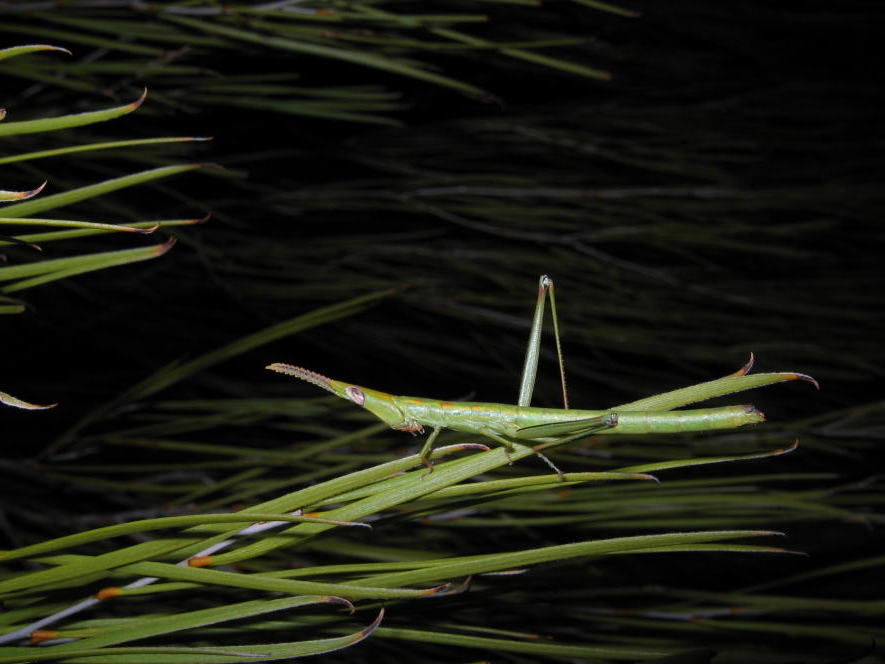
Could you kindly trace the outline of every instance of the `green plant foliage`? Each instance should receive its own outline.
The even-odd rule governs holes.
[[[106,181],[54,195],[37,198],[47,183],[29,191],[0,191],[0,203],[32,199],[2,207],[0,226],[12,226],[21,229],[40,229],[45,227],[85,229],[90,233],[128,232],[151,233],[162,225],[193,223],[195,220],[149,223],[141,227],[64,219],[33,218],[28,215],[61,207],[115,190],[194,168],[200,165],[189,165],[181,167],[169,167]],[[0,267],[0,314],[22,313],[26,307],[22,301],[10,298],[9,294],[76,275],[154,258],[163,254],[174,244],[174,237],[167,242],[143,248],[77,255]],[[146,90],[140,98],[130,104],[102,110],[31,120],[8,121],[4,110],[0,110],[0,140],[36,133],[51,132],[112,120],[136,110],[145,100]],[[41,242],[73,238],[79,233],[22,233],[0,237],[0,245],[42,252]],[[67,49],[48,45],[29,45],[0,49],[0,62],[15,57],[42,51],[52,51],[70,54]],[[4,156],[0,163],[24,162],[64,154],[63,149]],[[0,392],[0,404],[33,410],[53,407],[35,405]],[[76,147],[80,151],[91,149],[89,145]]]
[[[18,192],[0,192],[0,202],[31,199],[3,207],[0,225],[31,229],[46,227],[86,229],[93,233],[124,232],[151,233],[161,226],[195,223],[196,219],[156,222],[133,226],[64,219],[33,218],[29,216],[93,198],[109,192],[147,182],[199,167],[199,163],[158,168],[112,179],[48,196],[38,197],[46,183],[30,191]],[[172,246],[174,238],[167,242],[143,248],[79,255],[0,267],[0,293],[8,294],[79,274],[154,258],[163,254]],[[137,109],[145,101],[146,91],[136,100],[126,105],[100,110],[31,120],[5,121],[0,124],[0,139],[86,126],[119,118]],[[25,234],[0,237],[0,246],[27,247],[38,252],[43,251],[39,242],[68,239],[78,234]],[[66,49],[44,45],[31,45],[0,50],[0,60],[41,51],[56,51],[71,54]],[[23,162],[65,154],[66,149],[58,149],[5,156],[2,163]],[[1,313],[22,313],[25,304],[1,295],[3,304]],[[124,144],[117,143],[76,146],[77,151],[117,147]]]
[[[0,15],[7,15],[0,30],[89,47],[106,48],[113,58],[73,65],[56,84],[83,91],[100,89],[102,75],[124,75],[150,81],[156,100],[180,108],[203,106],[269,110],[288,114],[359,123],[400,125],[397,115],[408,109],[397,81],[412,81],[488,101],[495,98],[480,85],[445,73],[445,62],[467,59],[481,67],[524,64],[569,76],[607,80],[611,73],[591,64],[602,48],[590,38],[563,38],[543,24],[557,25],[557,16],[535,2],[522,3],[538,21],[538,28],[528,31],[489,2],[469,7],[467,13],[459,2],[436,3],[431,13],[386,2],[333,2],[242,4],[219,7],[216,3],[202,0],[185,4],[170,1],[145,3],[76,1],[67,3],[63,13],[42,2],[0,5]],[[275,70],[259,74],[236,74],[237,64],[244,56],[262,54],[275,61]],[[27,62],[8,72],[33,81],[50,81],[57,70],[38,62]],[[633,12],[611,4],[581,1],[601,15],[637,16]],[[338,85],[311,74],[323,61],[341,68]],[[388,86],[364,83],[367,75],[394,77]]]
[[[418,457],[391,449],[392,437],[403,435],[373,423],[354,430],[347,423],[365,422],[367,414],[334,398],[144,401],[201,370],[279,338],[351,316],[392,293],[384,292],[339,304],[253,334],[178,367],[167,367],[120,395],[116,401],[80,422],[60,444],[130,450],[127,464],[40,463],[42,481],[131,494],[147,505],[160,495],[166,506],[156,517],[90,529],[0,554],[2,562],[31,561],[45,569],[8,574],[0,582],[0,595],[12,606],[28,607],[8,620],[6,643],[33,633],[35,618],[61,619],[65,595],[88,586],[96,596],[80,601],[60,629],[40,624],[39,639],[77,639],[42,648],[47,657],[133,662],[158,653],[200,663],[234,651],[269,659],[334,650],[373,634],[381,642],[410,642],[557,658],[566,656],[616,662],[665,658],[686,652],[685,619],[698,631],[690,640],[699,648],[709,630],[732,657],[772,659],[773,652],[742,644],[739,633],[765,632],[786,637],[812,633],[833,643],[858,644],[878,631],[871,625],[885,610],[880,600],[860,604],[863,622],[814,632],[813,615],[822,610],[833,616],[857,616],[858,603],[813,597],[769,595],[751,586],[727,593],[701,592],[675,586],[656,589],[602,586],[576,595],[558,589],[558,610],[582,616],[602,638],[565,634],[541,641],[470,617],[483,605],[509,604],[527,578],[568,561],[606,567],[616,557],[792,553],[781,546],[740,541],[779,535],[771,526],[879,521],[868,509],[878,501],[876,485],[839,483],[835,473],[776,473],[648,482],[681,468],[774,457],[796,448],[748,451],[762,443],[758,434],[675,437],[667,446],[641,436],[611,444],[599,436],[565,445],[556,463],[588,470],[538,476],[526,463],[534,454],[529,447],[485,449],[479,439],[450,432],[447,445],[436,450],[434,472],[427,474]],[[480,529],[488,535],[552,528],[567,532],[570,542],[461,551],[458,533]],[[477,598],[443,621],[436,617],[419,629],[401,626],[406,602],[462,602],[461,597]],[[342,638],[352,620],[321,609],[327,602],[357,602],[360,615],[375,611],[383,599],[389,619]],[[844,412],[767,432],[766,439],[785,440],[797,426],[809,447],[818,444],[810,429],[837,435]],[[270,635],[283,624],[300,629],[305,641],[257,644],[252,636],[240,645],[217,645],[237,635]],[[174,472],[213,475],[217,482],[132,482],[141,475]],[[766,621],[742,620],[732,641],[719,618],[732,615],[736,606],[750,615],[764,613]],[[1,661],[21,661],[31,650],[12,645],[0,648]],[[120,647],[148,636],[174,638],[162,645]],[[152,610],[143,617],[118,612],[147,599]],[[106,604],[116,606],[115,616],[97,620],[81,612],[99,610]],[[242,593],[280,592],[292,598],[243,600]],[[112,545],[113,538],[136,534],[145,541],[123,547]],[[617,596],[641,601],[628,610],[610,608]],[[638,642],[630,629],[641,625],[656,638]],[[268,619],[266,613],[301,608],[293,617]],[[857,414],[865,421],[883,411],[881,404]],[[414,528],[432,531],[428,543],[415,539]],[[281,434],[301,442],[267,446]],[[185,629],[192,644],[184,648],[178,638]],[[201,514],[175,514],[185,506]]]

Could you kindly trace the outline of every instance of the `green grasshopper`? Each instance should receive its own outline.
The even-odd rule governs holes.
[[[424,465],[432,469],[429,459],[433,444],[442,429],[447,429],[480,435],[505,445],[508,450],[516,443],[533,443],[535,451],[589,434],[633,434],[687,432],[734,428],[764,421],[764,415],[751,405],[744,405],[674,411],[678,407],[720,396],[785,381],[803,380],[819,386],[813,377],[798,373],[773,373],[749,375],[754,361],[752,353],[748,363],[736,372],[723,378],[660,394],[603,410],[569,409],[552,279],[545,275],[540,278],[538,296],[525,359],[517,404],[445,401],[418,397],[398,396],[329,378],[304,368],[281,363],[273,363],[265,368],[304,380],[363,407],[394,429],[421,435],[427,426],[432,429],[419,455]],[[564,409],[530,407],[537,369],[545,301],[549,296],[563,393]],[[560,471],[547,459],[541,455],[560,476]]]

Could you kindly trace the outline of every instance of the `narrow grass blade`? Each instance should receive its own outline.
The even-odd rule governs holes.
[[[138,108],[146,98],[147,90],[145,89],[141,96],[133,102],[117,107],[107,109],[29,121],[6,122],[0,123],[0,137],[44,132],[92,124],[113,119],[132,112]]]
[[[60,47],[43,44],[37,44],[35,45],[26,45],[0,49],[0,61],[16,56],[35,52],[46,51],[53,51],[62,52],[71,56],[70,50]]]
[[[432,582],[475,574],[513,569],[536,564],[586,556],[619,554],[652,547],[673,545],[684,546],[689,550],[696,545],[704,546],[725,540],[776,535],[781,534],[771,531],[749,530],[723,530],[645,535],[580,542],[505,553],[459,557],[439,560],[439,564],[415,570],[376,575],[353,582],[357,585],[397,585]]]
[[[247,574],[224,571],[205,567],[191,567],[177,564],[145,561],[133,563],[114,569],[115,574],[131,574],[135,577],[152,577],[226,587],[289,593],[295,595],[333,595],[351,600],[362,599],[387,599],[424,597],[438,593],[440,588],[417,589],[393,587],[387,584],[380,585],[329,583],[283,579],[255,573]],[[67,577],[77,569],[85,570],[91,568],[92,559],[87,556],[64,555],[38,558],[38,562],[51,564],[55,562],[62,563],[57,567],[46,572],[56,572],[57,577]],[[39,587],[50,584],[41,583]],[[46,574],[44,578],[53,576]]]
[[[476,87],[411,65],[404,62],[388,58],[368,52],[340,49],[318,44],[298,41],[281,37],[247,31],[216,23],[177,16],[166,16],[168,20],[202,31],[222,35],[246,42],[258,43],[264,46],[343,61],[406,76],[442,86],[456,89],[466,94],[477,97],[488,97],[487,93]]]
[[[354,634],[344,637],[298,642],[232,646],[213,648],[214,655],[202,654],[195,647],[190,655],[167,653],[156,647],[128,648],[122,653],[116,648],[106,648],[118,644],[163,635],[320,603],[342,603],[337,597],[296,597],[245,602],[167,616],[137,620],[132,624],[106,630],[101,634],[74,642],[41,648],[0,648],[0,663],[21,662],[23,657],[30,661],[65,660],[77,657],[78,662],[113,662],[112,655],[126,655],[125,662],[185,664],[255,661],[263,661],[330,652],[356,643],[370,635],[379,624],[383,616],[383,610],[370,626]],[[140,652],[141,658],[133,659]]]
[[[701,465],[766,458],[790,453],[798,447],[798,441],[794,441],[789,447],[742,455],[737,455],[713,457],[685,458],[670,461],[654,462],[625,467],[620,469],[621,472],[649,472]]]
[[[192,170],[202,168],[206,164],[184,164],[182,165],[166,166],[139,172],[89,185],[22,203],[14,204],[4,208],[3,213],[5,217],[22,217],[57,208],[121,189]]]
[[[811,377],[804,374],[790,372],[788,373],[773,373],[749,375],[733,375],[684,388],[656,395],[614,407],[613,410],[632,410],[666,411],[685,405],[733,393],[756,388],[786,381],[799,380],[809,382],[817,387],[817,382]]]
[[[53,408],[58,404],[38,405],[27,402],[24,401],[4,392],[0,392],[0,403],[5,405],[28,410],[43,410]]]
[[[79,546],[86,543],[98,541],[133,533],[148,532],[155,530],[211,523],[231,524],[244,523],[253,523],[257,521],[306,522],[316,521],[323,522],[325,520],[303,515],[247,513],[249,514],[230,513],[228,514],[211,514],[165,517],[154,519],[143,519],[82,532],[10,551],[0,551],[0,562],[29,557],[61,549]],[[349,525],[368,525],[355,523]],[[51,406],[37,407],[46,408]]]
[[[159,227],[157,225],[144,228],[140,228],[132,226],[110,224],[72,220],[49,219],[35,218],[4,217],[0,216],[0,225],[29,226],[42,226],[75,228],[92,229],[106,231],[117,231],[141,233],[144,234],[151,233]]]
[[[171,238],[166,243],[142,248],[107,252],[67,258],[56,259],[27,264],[0,268],[0,281],[8,281],[25,277],[31,277],[0,287],[0,292],[9,293],[19,291],[53,281],[84,273],[151,259],[162,256],[175,244],[175,238]]]
[[[535,656],[545,656],[570,660],[579,659],[593,662],[624,661],[632,662],[655,658],[662,658],[675,653],[679,649],[655,647],[576,644],[568,645],[537,638],[530,640],[519,641],[511,639],[502,639],[436,631],[395,628],[381,628],[376,635],[380,638],[394,639],[478,649],[491,652],[508,652],[529,654]]]
[[[90,143],[83,145],[71,146],[10,155],[0,157],[0,165],[24,161],[30,161],[44,158],[92,151],[148,145],[157,145],[182,142],[201,141],[209,141],[212,137],[164,137],[160,138],[138,139]]]
[[[16,239],[28,243],[39,243],[83,237],[110,232],[93,228],[78,230],[56,231],[18,235]],[[208,215],[200,218],[175,219],[129,223],[127,227],[142,231],[170,227],[196,225],[208,221]],[[110,225],[115,229],[124,228],[120,226]],[[0,246],[6,243],[0,239]]]

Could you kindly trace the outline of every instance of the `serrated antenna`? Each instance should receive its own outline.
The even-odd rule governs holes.
[[[332,386],[332,381],[327,377],[312,371],[299,367],[283,363],[274,363],[269,365],[265,368],[273,371],[298,378],[331,392],[337,394]]]

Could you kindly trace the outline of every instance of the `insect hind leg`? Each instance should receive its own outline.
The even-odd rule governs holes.
[[[513,462],[510,453],[511,451],[517,443],[507,439],[491,431],[483,431],[483,435],[502,444],[504,448],[505,454],[508,460],[508,464],[512,466]],[[540,458],[557,474],[560,479],[563,479],[563,474],[548,457],[536,450],[533,450],[536,455]]]

